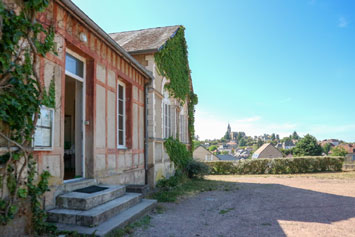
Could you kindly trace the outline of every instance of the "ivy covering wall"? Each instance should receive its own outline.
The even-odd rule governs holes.
[[[170,80],[165,86],[171,96],[177,99],[181,104],[188,103],[188,112],[189,118],[188,122],[190,149],[191,150],[193,149],[192,144],[192,140],[194,136],[194,107],[197,103],[197,95],[193,93],[190,75],[190,70],[188,62],[188,53],[187,46],[185,38],[185,29],[182,25],[176,32],[175,35],[170,38],[165,44],[154,56],[158,71],[162,76]]]
[[[29,201],[31,209],[31,234],[41,236],[45,233],[53,234],[56,226],[46,223],[46,212],[42,209],[43,195],[48,189],[49,172],[45,171],[40,174],[37,173],[36,160],[33,156],[32,142],[36,124],[40,116],[40,107],[44,105],[50,107],[55,107],[55,83],[53,78],[47,91],[38,71],[40,57],[54,51],[54,29],[50,27],[45,27],[36,20],[39,12],[45,11],[49,4],[49,0],[24,0],[16,2],[22,11],[16,11],[16,3],[11,10],[12,5],[6,6],[0,1],[1,34],[0,39],[0,138],[5,142],[6,150],[5,154],[0,155],[0,163],[2,167],[0,171],[0,225],[5,225],[25,209],[24,202]]]

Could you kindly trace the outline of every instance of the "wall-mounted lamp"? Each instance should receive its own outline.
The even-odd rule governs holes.
[[[82,31],[79,35],[80,41],[86,43],[87,41],[87,35],[83,32]]]

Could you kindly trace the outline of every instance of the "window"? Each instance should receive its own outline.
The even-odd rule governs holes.
[[[186,142],[186,122],[185,117],[184,115],[180,115],[180,141],[182,142]]]
[[[33,142],[35,150],[51,150],[53,147],[53,128],[54,122],[53,124],[54,116],[54,110],[46,107],[42,106],[40,110],[40,114],[39,118],[37,122],[36,128],[34,136],[34,142]]]
[[[170,105],[163,103],[163,137],[166,138],[167,138],[171,136],[171,116]]]
[[[124,84],[119,83],[117,89],[117,144],[118,148],[125,148],[126,145],[125,130],[126,125],[125,124],[126,115],[125,106],[125,88]]]
[[[66,58],[65,65],[66,63],[65,68],[67,73],[70,74],[77,76],[80,78],[83,78],[84,76],[84,63],[75,57],[68,53],[66,53]]]

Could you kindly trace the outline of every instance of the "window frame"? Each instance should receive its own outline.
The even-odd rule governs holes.
[[[127,143],[126,134],[126,120],[127,116],[126,105],[127,98],[126,97],[126,85],[122,82],[119,81],[117,84],[116,98],[117,106],[116,108],[117,110],[116,116],[117,120],[117,125],[116,123],[117,129],[116,128],[117,137],[116,135],[117,143],[117,149],[127,149],[127,146],[126,141]],[[123,103],[123,112],[122,116],[123,122],[123,128],[122,130],[123,134],[123,144],[120,144],[119,133],[120,132],[119,125],[119,115],[120,117],[119,110],[119,89],[120,85],[123,89],[123,95],[122,99]]]
[[[167,103],[163,103],[163,137],[164,139],[168,139],[172,134],[171,129],[171,105]]]
[[[54,118],[55,114],[53,108],[45,107],[47,106],[42,105],[40,109],[40,110],[44,109],[48,110],[51,114],[51,119],[50,134],[51,138],[50,139],[50,143],[51,145],[47,147],[48,146],[36,146],[35,143],[35,139],[37,127],[44,127],[38,125],[38,119],[36,125],[34,134],[33,135],[32,146],[35,152],[36,151],[52,151],[54,146]],[[43,128],[47,128],[47,129],[49,128],[45,127]],[[41,112],[40,114],[42,114]]]
[[[83,63],[83,77],[81,77],[78,75],[71,72],[66,69],[66,65],[65,68],[65,75],[72,77],[72,78],[82,82],[84,82],[85,75],[86,65],[85,59],[79,55],[75,53],[70,50],[67,50],[65,53],[65,57],[67,54],[79,61]]]

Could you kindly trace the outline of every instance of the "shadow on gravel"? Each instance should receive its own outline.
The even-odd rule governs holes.
[[[237,188],[226,190],[222,188],[209,192],[203,192],[196,196],[185,199],[180,203],[169,203],[164,213],[155,215],[152,219],[152,226],[147,229],[139,231],[135,236],[147,236],[151,237],[170,236],[178,237],[183,236],[194,236],[207,237],[221,236],[225,237],[236,236],[285,236],[290,231],[296,236],[306,235],[310,233],[318,233],[324,236],[326,231],[317,225],[306,227],[314,229],[296,229],[305,226],[296,222],[320,223],[327,224],[350,219],[355,217],[355,198],[319,192],[277,184],[266,184],[221,181],[220,187],[236,184]],[[336,234],[341,236],[353,234],[353,227],[342,229],[333,228],[338,233],[328,233],[333,236]],[[290,221],[281,226],[278,221]],[[332,226],[326,230],[333,230]]]
[[[329,224],[335,222],[349,219],[355,217],[355,197],[342,196],[296,188],[278,184],[266,184],[244,183],[239,183],[241,189],[239,194],[243,195],[243,190],[249,193],[250,199],[246,202],[240,200],[238,207],[238,212],[244,220],[252,222],[256,220],[255,224],[262,227],[257,229],[257,235],[264,234],[268,236],[286,236],[278,222],[280,220],[302,222],[311,222]],[[245,236],[247,233],[250,234],[250,230],[246,230],[243,234],[243,230],[239,230],[237,236]],[[267,230],[269,226],[273,226],[273,228]],[[236,199],[238,199],[238,195],[235,195]]]

